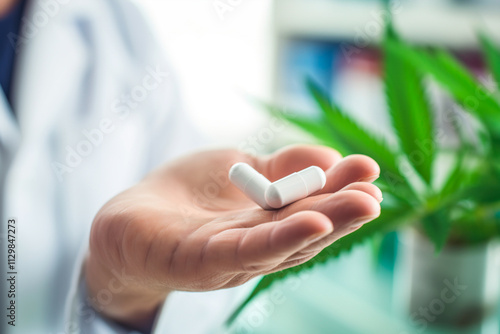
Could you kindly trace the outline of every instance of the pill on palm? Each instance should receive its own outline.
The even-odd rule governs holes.
[[[316,166],[311,166],[301,171],[294,173],[272,183],[266,191],[265,195],[267,204],[273,208],[280,208],[301,199],[305,198],[314,193],[322,189],[326,183],[326,174],[322,169]]]
[[[304,198],[323,188],[326,182],[326,176],[324,172],[321,168],[314,166],[309,167],[301,171],[294,173],[272,183],[249,165],[245,163],[237,163],[230,168],[229,175],[230,181],[235,185],[251,199],[264,209],[277,209]]]
[[[267,204],[265,198],[265,193],[267,189],[271,184],[269,180],[249,165],[245,163],[236,163],[231,168],[229,172],[229,177],[230,181],[248,197],[258,204],[264,209],[272,209]]]

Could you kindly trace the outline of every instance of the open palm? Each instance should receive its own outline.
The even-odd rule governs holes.
[[[367,156],[350,156],[344,159],[335,151],[328,148],[315,146],[293,146],[266,157],[253,157],[235,150],[208,151],[187,156],[150,173],[143,181],[109,201],[96,216],[92,229],[90,243],[90,258],[104,267],[126,272],[139,286],[158,292],[170,290],[201,291],[220,289],[239,285],[258,275],[270,273],[303,263],[313,257],[331,243],[378,216],[380,212],[381,191],[370,183],[379,176],[379,166]],[[228,170],[235,162],[247,162],[272,182],[314,164],[326,171],[327,181],[324,189],[314,195],[291,204],[279,210],[263,210],[228,182]],[[93,279],[87,277],[90,287]]]

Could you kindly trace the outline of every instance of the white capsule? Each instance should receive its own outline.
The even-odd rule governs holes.
[[[321,190],[326,185],[326,176],[324,171],[320,168],[316,166],[311,166],[301,171],[294,173],[272,183],[268,188],[265,194],[266,202],[270,207],[277,209],[304,198],[317,191]]]
[[[232,166],[229,172],[229,180],[248,197],[258,204],[264,209],[271,209],[266,202],[265,195],[267,188],[272,184],[269,180],[249,165],[245,163],[237,163]]]

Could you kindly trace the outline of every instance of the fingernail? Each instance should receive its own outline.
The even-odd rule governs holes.
[[[327,236],[333,232],[333,225],[332,228],[328,230],[315,234],[309,237],[307,241],[308,244],[311,244],[322,239]]]
[[[378,179],[379,178],[379,174],[375,174],[377,175],[373,175],[359,179],[358,182],[372,182]]]
[[[378,187],[375,195],[375,198],[380,204],[383,200],[383,194],[382,192]]]
[[[355,220],[351,223],[351,226],[356,227],[362,225],[371,221],[378,217],[378,215],[370,215],[372,216],[367,216],[361,217]]]

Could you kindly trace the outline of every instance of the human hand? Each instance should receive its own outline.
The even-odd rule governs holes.
[[[252,157],[235,150],[208,151],[191,155],[173,162],[149,174],[143,181],[112,199],[100,210],[93,223],[90,240],[90,252],[86,266],[87,282],[91,296],[96,296],[112,277],[111,271],[126,273],[130,283],[102,310],[107,316],[138,329],[149,328],[155,311],[171,290],[202,291],[221,289],[240,285],[254,277],[285,269],[306,262],[331,243],[378,216],[380,212],[381,191],[370,183],[379,176],[379,166],[370,158],[358,155],[342,158],[336,151],[320,146],[293,146],[266,157]],[[247,162],[272,182],[314,164],[327,172],[327,182],[324,189],[313,195],[278,210],[264,211],[228,182],[228,170],[235,162]]]

